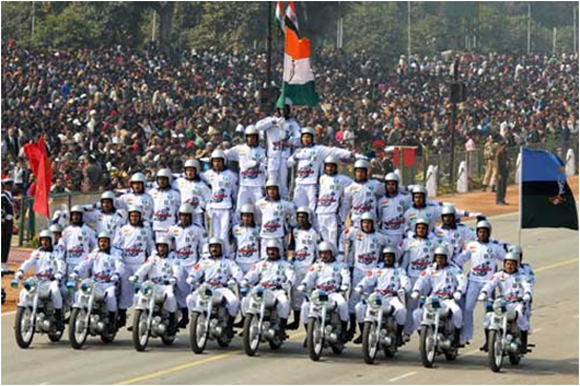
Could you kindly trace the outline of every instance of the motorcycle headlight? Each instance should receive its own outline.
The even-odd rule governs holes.
[[[82,293],[86,295],[88,295],[92,292],[93,288],[93,284],[91,280],[83,280],[80,287]]]
[[[322,305],[324,303],[328,302],[328,293],[325,291],[321,290],[317,290],[313,292],[312,297],[312,303],[318,306]]]
[[[377,310],[381,308],[383,303],[381,294],[373,293],[368,297],[368,303],[372,310]]]
[[[198,290],[198,293],[200,297],[203,301],[208,301],[212,296],[212,289],[205,285],[201,285]]]
[[[429,297],[428,299],[427,297],[425,304],[425,308],[430,311],[432,311],[440,309],[441,307],[440,299],[436,297]]]
[[[263,298],[265,292],[265,288],[261,286],[256,286],[252,292],[252,297],[256,302],[260,302]]]
[[[31,278],[25,281],[24,282],[23,286],[26,290],[27,292],[32,293],[37,289],[37,285],[36,281]]]
[[[150,296],[153,294],[153,290],[154,284],[149,281],[146,282],[142,284],[141,290],[142,294],[146,296]]]
[[[499,298],[495,300],[493,304],[493,308],[494,312],[500,315],[504,314],[507,310],[507,306],[505,300],[501,298]]]

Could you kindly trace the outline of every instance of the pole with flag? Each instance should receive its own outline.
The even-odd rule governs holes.
[[[575,199],[566,179],[564,162],[557,156],[545,150],[534,150],[522,147],[521,152],[520,197],[520,239],[522,229],[547,227],[556,228],[566,228],[578,231],[578,217]]]
[[[37,142],[24,145],[24,151],[29,162],[31,170],[36,179],[36,186],[33,209],[37,213],[49,218],[50,217],[49,202],[48,203],[52,178],[52,166],[46,150],[46,146],[44,136],[40,136]]]

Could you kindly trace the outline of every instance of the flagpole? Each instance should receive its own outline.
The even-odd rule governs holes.
[[[522,146],[520,146],[520,151],[519,180],[519,213],[518,236],[518,245],[522,250],[523,248],[521,244],[522,220],[523,217],[522,210],[523,184],[523,164],[524,160],[523,155]]]

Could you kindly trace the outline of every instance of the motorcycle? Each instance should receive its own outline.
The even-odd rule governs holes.
[[[490,323],[488,329],[488,358],[490,367],[493,372],[499,372],[502,366],[504,357],[508,355],[511,365],[518,365],[525,354],[521,353],[521,349],[522,343],[520,331],[516,321],[516,313],[515,308],[518,303],[510,302],[506,302],[504,298],[498,298],[494,301],[490,300],[486,303],[486,310]],[[529,344],[528,347],[534,347]],[[532,351],[528,349],[527,352]]]
[[[71,345],[74,349],[81,349],[84,345],[88,336],[100,336],[102,343],[112,343],[117,333],[117,327],[116,323],[117,315],[111,320],[106,306],[105,293],[95,280],[91,279],[86,279],[81,282],[71,314],[69,330],[69,338]],[[75,285],[67,284],[67,288]]]
[[[225,306],[225,299],[222,294],[206,284],[202,284],[197,288],[198,294],[197,303],[192,313],[190,325],[190,342],[193,353],[199,354],[203,352],[208,340],[217,340],[220,347],[227,347],[230,343],[233,337],[229,324],[229,314]]]
[[[56,311],[51,300],[49,286],[53,280],[35,277],[31,277],[23,281],[23,287],[24,296],[21,302],[18,304],[15,321],[15,336],[18,346],[22,348],[28,348],[32,342],[35,333],[40,333],[47,334],[51,342],[56,342],[60,341],[64,332],[64,309],[63,309],[60,322],[57,320]],[[12,288],[18,288],[18,279],[14,279],[11,284]]]
[[[365,301],[367,305],[362,334],[362,347],[364,359],[367,364],[374,364],[378,351],[383,348],[386,358],[393,358],[398,349],[397,339],[397,324],[394,317],[394,306],[389,306],[387,310],[383,310],[383,305],[387,296],[379,292],[372,292]]]
[[[276,350],[281,347],[286,337],[280,335],[280,318],[276,309],[276,299],[272,290],[263,286],[259,285],[252,289],[250,296],[250,301],[248,310],[245,318],[243,330],[243,344],[245,352],[249,356],[254,356],[259,348],[260,342],[268,342],[271,349]],[[241,293],[248,291],[242,287]]]
[[[346,341],[343,337],[347,331],[342,331],[341,321],[337,311],[337,306],[335,302],[330,300],[328,293],[321,289],[316,289],[308,296],[310,303],[310,307],[308,316],[307,333],[307,346],[310,359],[317,362],[321,357],[323,349],[327,347],[331,348],[334,354],[341,354],[344,349]]]
[[[169,314],[165,309],[164,305],[165,299],[163,286],[173,284],[168,280],[148,280],[140,284],[135,285],[136,298],[135,303],[132,327],[132,339],[134,347],[138,351],[145,351],[150,337],[160,338],[165,345],[171,345],[175,340],[177,329],[177,324],[173,322],[173,328],[170,329],[171,325],[169,318]],[[178,310],[175,316],[176,320],[182,316]]]
[[[451,311],[445,305],[439,297],[433,296],[422,297],[421,302],[423,305],[423,314],[421,324],[419,349],[423,365],[427,368],[432,368],[436,355],[444,354],[446,359],[451,361],[456,359],[458,352],[458,347],[454,346],[455,328],[451,319]]]

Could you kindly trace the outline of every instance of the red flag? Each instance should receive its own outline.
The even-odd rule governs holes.
[[[415,155],[416,149],[414,148],[403,148],[402,154],[403,160],[403,166],[408,167],[412,167],[415,163]],[[396,147],[394,152],[393,163],[396,169],[399,167],[399,152],[400,148]]]
[[[48,218],[50,215],[50,211],[48,202],[52,180],[52,166],[46,150],[45,140],[43,136],[41,136],[37,143],[28,144],[24,146],[24,150],[29,162],[32,171],[36,179],[35,200],[33,210],[37,213],[43,215]]]

